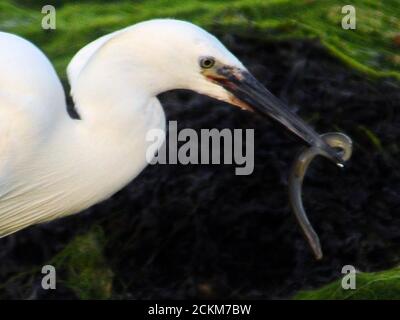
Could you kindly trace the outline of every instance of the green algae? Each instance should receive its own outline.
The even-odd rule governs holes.
[[[170,17],[191,21],[219,34],[227,32],[269,40],[277,40],[292,38],[308,38],[317,39],[335,56],[349,66],[371,77],[391,77],[400,80],[400,64],[398,39],[400,31],[400,9],[396,0],[387,0],[385,3],[373,0],[353,0],[352,5],[356,8],[357,30],[344,30],[341,26],[342,15],[341,8],[347,2],[327,0],[323,1],[307,0],[298,1],[280,0],[265,1],[255,0],[231,0],[228,7],[224,1],[181,1],[175,0],[165,1],[161,0],[135,1],[88,1],[82,2],[56,1],[57,17],[57,29],[52,31],[41,29],[41,7],[46,1],[23,1],[4,0],[0,5],[0,29],[16,33],[31,40],[42,48],[50,57],[61,77],[65,80],[65,69],[72,56],[84,45],[100,36],[137,22],[153,18]]]
[[[111,298],[113,274],[106,261],[103,252],[105,241],[103,232],[100,227],[94,227],[88,232],[75,238],[59,253],[53,258],[51,262],[56,268],[59,275],[57,280],[73,291],[81,299],[106,299]]]
[[[302,291],[295,295],[293,299],[304,300],[366,300],[375,300],[379,299],[386,300],[395,300],[400,299],[400,268],[395,268],[387,271],[368,273],[357,273],[356,278],[356,290],[348,289],[346,290],[342,288],[342,279],[337,280],[319,289],[306,291]]]

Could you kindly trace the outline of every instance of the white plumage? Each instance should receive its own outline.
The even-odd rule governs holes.
[[[232,96],[221,86],[209,81],[201,74],[198,62],[199,56],[211,56],[228,65],[243,69],[243,65],[215,38],[203,30],[189,23],[175,20],[154,20],[138,24],[98,39],[80,50],[68,67],[68,75],[75,106],[82,120],[71,119],[67,113],[63,88],[51,64],[41,51],[28,41],[11,34],[0,32],[0,238],[30,225],[78,212],[109,197],[128,183],[146,167],[145,153],[148,143],[144,137],[151,128],[165,129],[164,111],[155,95],[165,91],[178,88],[189,89],[223,100],[230,101]]]

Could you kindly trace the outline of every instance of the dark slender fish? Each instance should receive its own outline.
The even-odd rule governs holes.
[[[317,260],[322,259],[323,255],[319,238],[308,219],[307,215],[304,209],[301,196],[302,192],[302,185],[304,177],[311,162],[315,156],[320,155],[331,159],[331,156],[326,153],[323,149],[315,146],[312,146],[302,151],[294,163],[290,174],[289,183],[289,194],[291,206],[297,220]],[[327,133],[320,136],[324,141],[333,148],[337,150],[341,158],[344,162],[350,159],[352,152],[352,141],[349,137],[342,133]],[[338,166],[343,167],[341,162]]]

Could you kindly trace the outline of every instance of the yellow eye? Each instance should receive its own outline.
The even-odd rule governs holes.
[[[199,63],[201,68],[208,69],[214,66],[215,62],[215,59],[212,57],[202,57],[204,58],[200,58]]]

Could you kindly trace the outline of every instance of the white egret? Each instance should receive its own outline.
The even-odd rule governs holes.
[[[149,129],[165,129],[165,116],[157,95],[172,89],[189,89],[274,118],[310,145],[321,147],[337,162],[342,161],[333,150],[310,128],[251,76],[242,63],[213,36],[202,29],[188,22],[166,19],[160,19],[143,22],[105,36],[89,44],[79,51],[68,66],[68,75],[75,107],[81,119],[72,119],[67,112],[64,91],[52,65],[41,51],[28,41],[11,34],[0,32],[0,238],[31,225],[79,212],[109,197],[127,184],[145,168],[147,143],[145,136]]]

